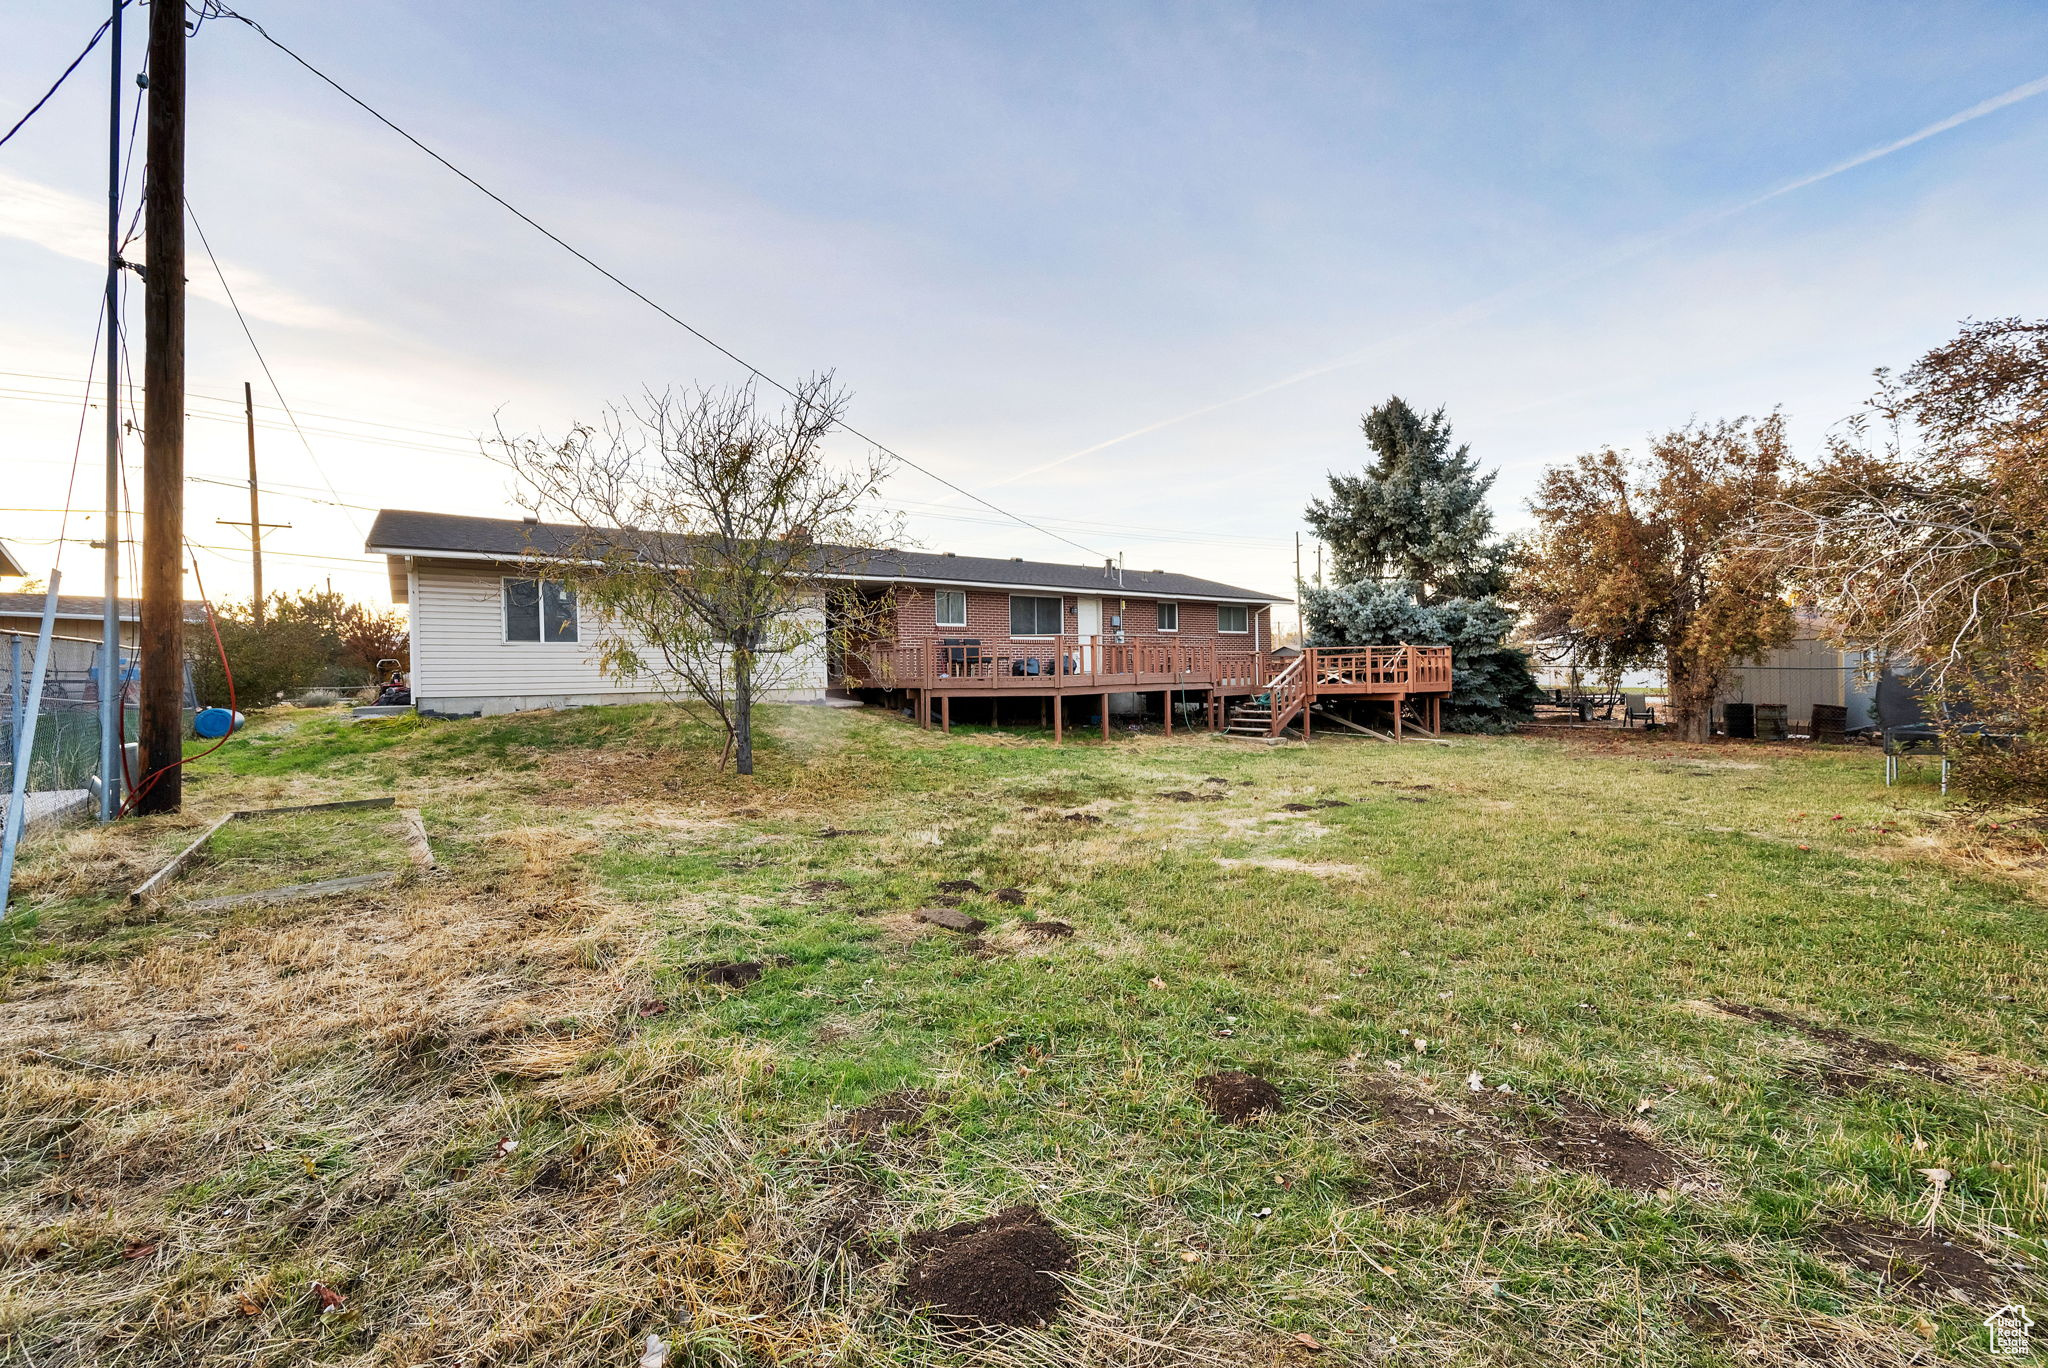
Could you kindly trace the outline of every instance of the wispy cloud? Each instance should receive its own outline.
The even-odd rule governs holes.
[[[1743,215],[1771,202],[1829,180],[2048,91],[2048,75],[2003,92],[1888,143],[1875,147],[1742,201],[1689,215],[1666,227],[1617,243],[1582,261],[1552,270],[1475,300],[1419,328],[1388,338],[1364,350],[1290,374],[1233,396],[1132,429],[1057,458],[986,482],[986,486],[1009,485],[1133,440],[1320,377],[1389,357],[1494,313],[1507,305],[1593,277],[1676,239]]]
[[[0,236],[29,242],[57,254],[98,267],[105,261],[105,205],[0,170]],[[288,327],[360,334],[370,329],[361,319],[306,298],[258,273],[223,261],[220,267],[244,312],[253,319]],[[193,294],[225,307],[229,302],[211,268],[202,264],[196,271],[188,262],[188,288]],[[147,253],[140,238],[125,254],[139,260]]]

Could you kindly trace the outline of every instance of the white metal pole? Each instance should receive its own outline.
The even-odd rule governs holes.
[[[11,878],[20,836],[24,828],[28,775],[47,667],[54,619],[57,611],[60,573],[52,569],[30,678],[25,718],[15,737],[10,799],[5,813],[4,830],[0,830],[0,920],[4,920],[11,890]]]
[[[121,445],[119,390],[120,318],[119,314],[122,61],[122,11],[127,0],[110,0],[111,79],[110,84],[106,301],[107,371],[105,447],[104,593],[99,708],[100,718],[99,821],[111,821],[118,810],[121,784],[124,685],[119,638],[120,475]]]

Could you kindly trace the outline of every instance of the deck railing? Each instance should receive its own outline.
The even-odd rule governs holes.
[[[880,643],[846,654],[843,683],[853,688],[905,688],[948,691],[1109,690],[1167,687],[1251,691],[1270,687],[1290,678],[1306,697],[1329,693],[1398,694],[1448,691],[1451,683],[1451,656],[1449,647],[1396,646],[1310,649],[1278,671],[1264,652],[1219,641],[1099,635],[1064,635],[1030,640],[1006,640],[994,646],[944,643],[937,639]]]
[[[925,641],[884,643],[847,653],[844,682],[853,687],[973,690],[1128,688],[1140,686],[1257,688],[1267,673],[1263,652],[1206,642],[1157,637],[1116,639],[1107,635],[1065,635],[986,646]]]

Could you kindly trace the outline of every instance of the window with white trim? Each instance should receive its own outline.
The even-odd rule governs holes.
[[[1217,631],[1222,634],[1246,634],[1249,630],[1249,611],[1246,605],[1219,605],[1217,612]]]
[[[506,642],[574,643],[578,641],[578,618],[575,590],[552,581],[508,578],[501,581]]]
[[[1157,630],[1162,633],[1179,631],[1179,606],[1177,602],[1159,602],[1157,606]]]
[[[942,627],[964,627],[968,625],[967,606],[967,596],[965,592],[940,590],[935,593],[935,625]]]
[[[1011,611],[1011,635],[1020,637],[1061,635],[1063,626],[1063,599],[1056,597],[1043,597],[1012,595],[1010,599]]]

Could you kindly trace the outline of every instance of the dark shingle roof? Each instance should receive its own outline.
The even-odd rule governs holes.
[[[1282,597],[1175,573],[1126,570],[1119,584],[1115,571],[1102,567],[898,550],[851,552],[849,571],[861,578],[1011,587],[1259,603],[1288,602]],[[530,554],[562,554],[586,536],[584,529],[561,525],[389,509],[379,512],[369,532],[365,549],[371,552],[502,556],[511,560]]]
[[[20,593],[0,593],[0,617],[41,617],[45,603],[45,594],[40,592]],[[90,596],[59,595],[57,616],[61,618],[102,620],[103,599]],[[118,620],[135,621],[138,613],[138,601],[129,597],[118,600]],[[204,604],[188,600],[183,607],[186,621],[204,621]]]

